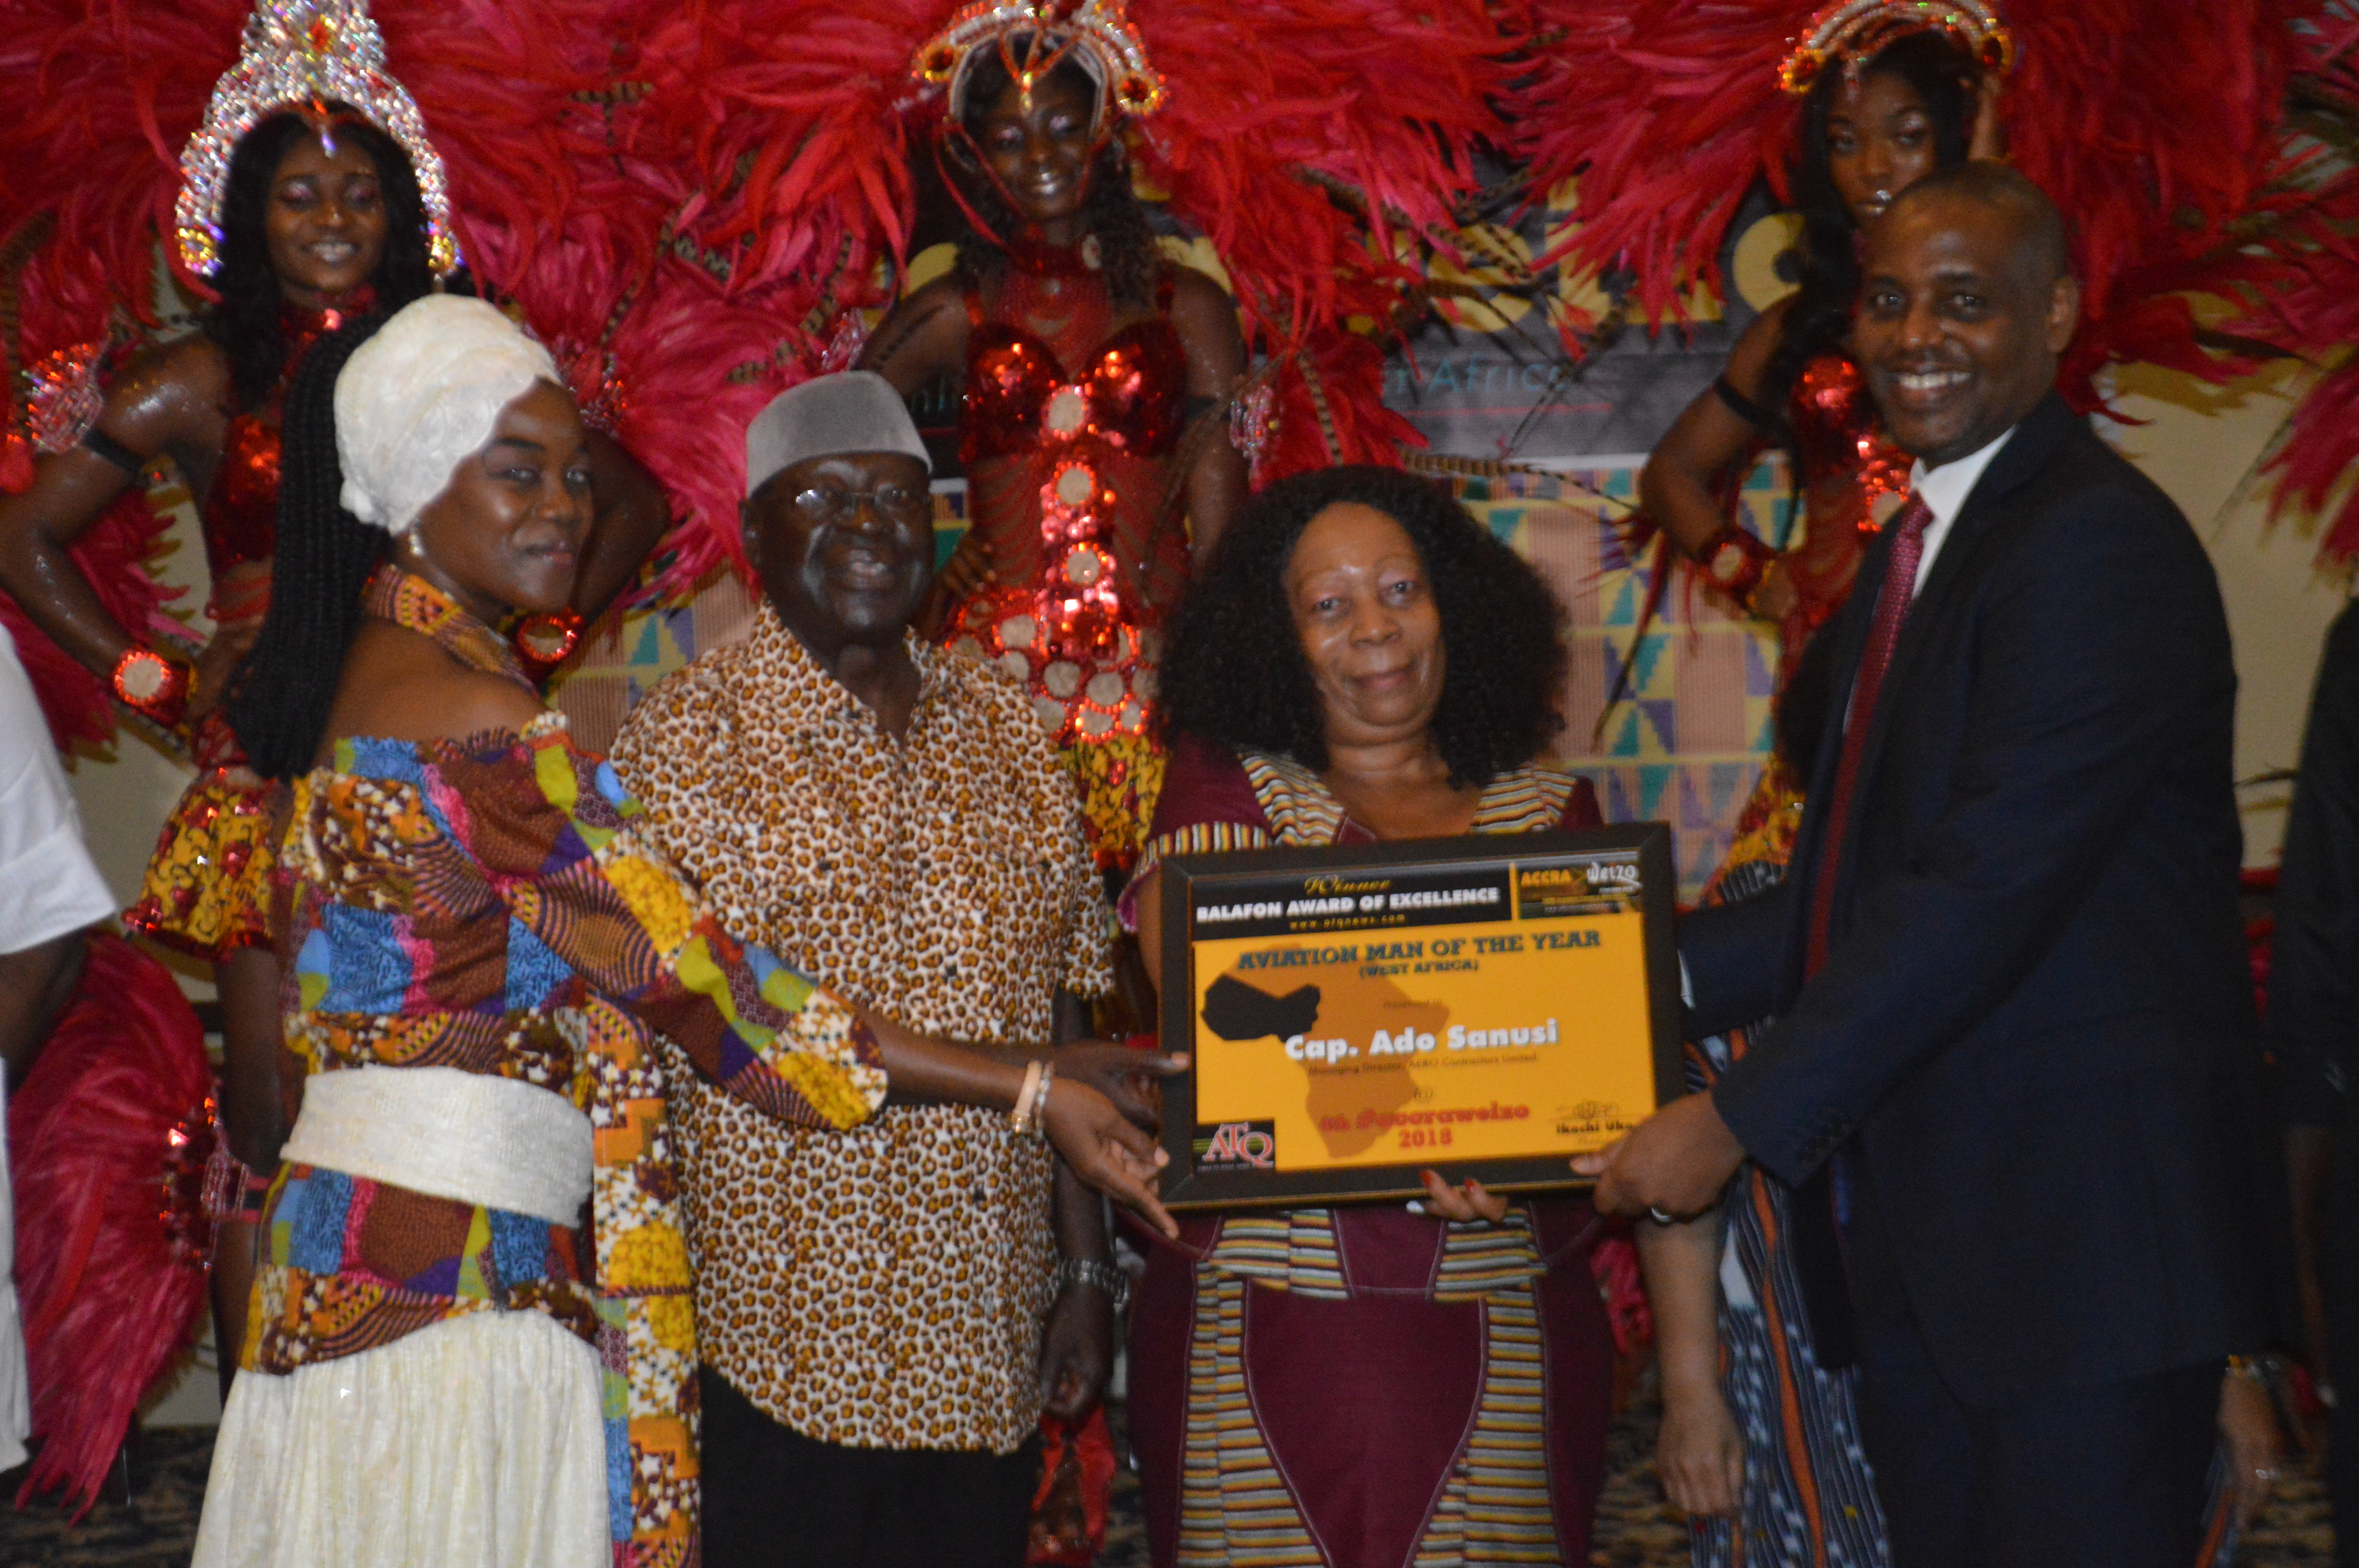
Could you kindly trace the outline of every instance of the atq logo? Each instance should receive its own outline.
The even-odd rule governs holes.
[[[1216,1124],[1209,1140],[1201,1144],[1198,1163],[1200,1168],[1243,1167],[1263,1170],[1275,1168],[1275,1135],[1271,1124],[1245,1121]]]

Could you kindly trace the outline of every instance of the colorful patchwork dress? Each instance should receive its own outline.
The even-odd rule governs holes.
[[[573,750],[561,715],[547,714],[523,728],[420,743],[349,737],[296,788],[292,821],[278,849],[292,896],[280,950],[290,957],[286,1036],[304,1098],[265,1210],[266,1242],[244,1365],[234,1388],[216,1449],[196,1563],[674,1564],[696,1561],[695,1333],[655,1033],[673,1041],[696,1070],[766,1114],[796,1126],[846,1128],[880,1105],[886,1085],[874,1037],[843,1004],[759,948],[732,943],[680,877],[636,835],[641,812],[605,764]],[[386,568],[367,589],[367,611],[429,634],[464,662],[525,681],[505,643],[429,586]]]
[[[1542,1197],[1516,1204],[1499,1225],[1449,1223],[1389,1204],[1183,1217],[1177,1244],[1155,1237],[1134,1304],[1129,1346],[1129,1399],[1151,1553],[1157,1565],[1584,1563],[1603,1464],[1614,1346],[1589,1256],[1599,1221],[1586,1197]],[[1176,742],[1138,879],[1171,854],[1374,840],[1312,773],[1284,756],[1228,752],[1184,736]],[[1599,814],[1588,783],[1541,766],[1502,773],[1481,795],[1473,831],[1516,832],[1595,826]]]

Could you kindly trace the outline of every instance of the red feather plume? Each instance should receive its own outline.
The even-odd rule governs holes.
[[[2012,160],[2058,200],[2073,231],[2075,265],[2084,287],[2084,325],[2065,366],[2066,386],[2093,403],[2090,374],[2108,359],[2144,359],[2215,376],[2235,369],[2198,351],[2184,310],[2150,305],[2159,288],[2185,287],[2189,267],[2219,251],[2276,168],[2284,89],[2299,52],[2293,21],[2317,13],[2321,0],[2233,0],[2158,6],[2145,0],[2004,0],[1999,9],[2017,38],[2018,64],[2001,98]],[[1570,265],[1634,270],[1638,305],[1650,322],[1680,319],[1682,293],[1698,283],[1720,287],[1716,253],[1746,189],[1763,176],[1782,197],[1799,131],[1800,101],[1781,92],[1776,71],[1818,7],[1801,0],[1518,0],[1514,27],[1530,59],[1530,73],[1508,104],[1538,193],[1577,178],[1579,230],[1567,245]]]
[[[74,998],[6,1111],[16,1223],[16,1274],[26,1333],[34,1432],[43,1441],[17,1499],[58,1489],[79,1513],[88,1509],[125,1433],[135,1407],[187,1344],[204,1301],[211,1245],[199,1198],[212,1133],[212,1083],[198,1021],[168,969],[125,939],[94,935]]]
[[[1139,7],[1133,19],[1171,93],[1163,110],[1125,127],[1133,159],[1180,223],[1208,235],[1232,281],[1247,339],[1274,360],[1279,432],[1263,477],[1334,460],[1391,460],[1414,432],[1381,406],[1382,360],[1346,323],[1389,320],[1419,274],[1395,254],[1455,225],[1451,202],[1473,190],[1472,144],[1502,129],[1484,94],[1505,45],[1480,0],[1410,5],[1394,0],[1173,0]],[[816,9],[798,0],[702,0],[657,9],[626,70],[650,85],[635,115],[631,150],[658,166],[693,168],[700,189],[677,212],[674,253],[708,270],[721,297],[748,312],[736,330],[769,353],[767,391],[808,373],[845,310],[882,303],[913,222],[910,159],[929,156],[941,105],[920,96],[908,62],[953,10],[946,0],[853,0]],[[640,376],[634,395],[654,422],[723,425],[711,401],[730,372],[732,388],[753,385],[743,351],[712,359],[682,353],[668,373]],[[704,475],[737,477],[742,456],[716,452]],[[705,509],[734,555],[734,490],[729,512]]]
[[[2337,348],[2359,343],[2359,171],[2346,167],[2306,192],[2290,217],[2266,231],[2252,307],[2227,330],[2315,362]],[[2346,358],[2312,385],[2295,411],[2283,441],[2266,466],[2277,478],[2274,505],[2321,510],[2359,463],[2359,359]],[[2359,19],[2322,17],[2308,39],[2304,69],[2306,94],[2338,114],[2347,125],[2359,126]],[[2321,562],[2338,565],[2359,557],[2359,487],[2351,489],[2328,521],[2318,547]],[[2305,164],[2294,175],[2317,172]]]

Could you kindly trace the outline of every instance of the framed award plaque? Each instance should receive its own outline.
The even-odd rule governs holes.
[[[1581,1185],[1568,1161],[1614,1141],[1681,1087],[1669,828],[1657,822],[1593,829],[1171,857],[1160,864],[1161,1042],[1194,1053],[1190,1071],[1164,1082],[1165,1203],[1176,1209],[1418,1196],[1424,1169],[1505,1191]]]

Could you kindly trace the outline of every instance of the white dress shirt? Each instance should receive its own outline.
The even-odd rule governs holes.
[[[115,902],[84,848],[79,816],[45,720],[6,632],[0,628],[0,954],[16,953],[102,920],[115,913]]]
[[[1923,501],[1933,515],[1923,535],[1923,547],[1911,593],[1920,592],[1949,531],[1986,468],[2019,427],[2012,427],[1983,448],[1967,456],[1929,470],[1921,459],[1911,467],[1911,493]]]

